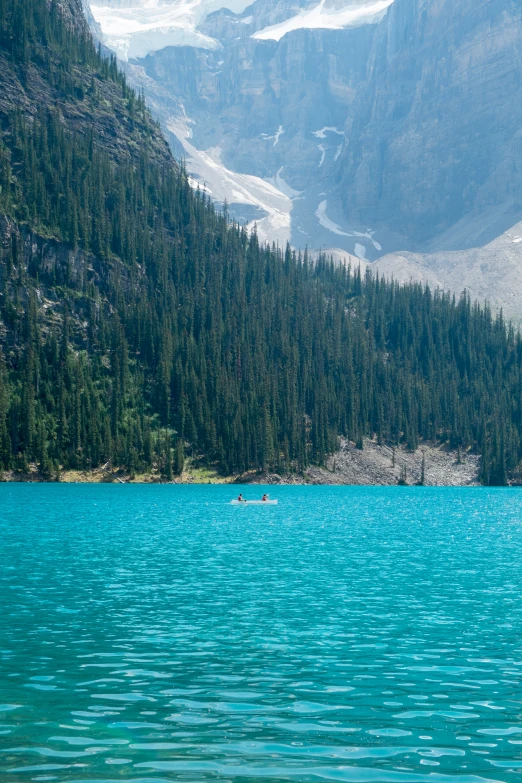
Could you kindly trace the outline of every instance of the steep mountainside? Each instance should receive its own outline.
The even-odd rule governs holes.
[[[362,447],[364,436],[414,449],[422,438],[482,452],[481,480],[502,485],[522,458],[522,338],[487,310],[417,286],[400,287],[319,258],[313,265],[307,255],[260,245],[258,237],[230,223],[227,213],[218,213],[204,193],[192,189],[184,169],[175,163],[140,97],[128,87],[114,60],[104,59],[95,49],[74,2],[60,5],[42,0],[0,0],[1,109],[0,121],[0,470],[26,471],[33,463],[44,477],[56,477],[62,469],[91,469],[111,461],[132,475],[144,471],[169,479],[183,468],[184,453],[227,474],[249,470],[303,471],[307,465],[324,463],[342,435]]]
[[[90,32],[82,12],[80,0],[61,0],[56,6],[67,25],[67,36],[73,31],[77,45],[71,53],[66,41],[60,41],[59,53],[49,48],[39,47],[37,57],[33,41],[10,33],[4,27],[0,49],[0,111],[5,129],[8,118],[13,111],[21,111],[27,119],[32,119],[38,112],[55,109],[59,104],[62,120],[70,130],[80,134],[92,133],[111,157],[119,161],[139,156],[144,149],[155,160],[166,164],[172,161],[166,142],[148,112],[129,113],[129,102],[134,100],[124,87],[124,77],[117,74],[116,61],[106,63],[99,73],[92,67],[95,61]],[[21,0],[14,0],[14,13],[25,14],[27,4]],[[42,22],[36,9],[30,28]],[[46,31],[31,30],[27,36],[43,33],[45,39]],[[60,35],[56,30],[49,35]]]
[[[516,0],[343,0],[324,2],[258,0],[247,7],[242,0],[189,4],[176,0],[146,3],[142,0],[91,0],[99,35],[121,55],[130,57],[129,77],[144,89],[177,154],[185,155],[189,169],[219,203],[227,199],[233,215],[257,223],[260,236],[292,242],[295,247],[337,248],[369,262],[391,252],[378,267],[418,278],[422,278],[459,292],[464,284],[439,254],[465,250],[466,284],[472,297],[488,298],[519,320],[522,315],[522,298],[515,280],[522,274],[522,245],[511,240],[512,229],[522,218],[520,174],[522,55],[522,8]],[[492,251],[501,246],[502,260],[497,269]],[[188,41],[184,32],[190,27],[200,38]],[[405,263],[405,252],[419,254]]]
[[[257,0],[251,4],[234,2],[186,4],[178,0],[149,4],[142,0],[93,2],[89,6],[96,21],[96,33],[117,53],[131,59],[128,70],[132,82],[146,90],[147,98],[162,124],[176,153],[185,155],[189,170],[219,202],[227,200],[232,214],[243,220],[256,221],[260,237],[314,248],[338,246],[361,256],[373,257],[380,244],[367,232],[341,227],[343,216],[329,197],[344,139],[344,126],[359,86],[364,80],[376,30],[392,0],[362,0],[290,3],[286,0]],[[189,41],[185,31],[197,29],[200,39]],[[124,29],[130,31],[123,36],[117,32]]]
[[[367,83],[359,90],[346,130],[348,139],[338,164],[346,210],[351,219],[383,224],[404,237],[405,248],[413,249],[434,239],[431,249],[458,249],[487,243],[522,219],[522,5],[513,0],[396,0],[378,31],[368,69]]]
[[[233,215],[249,220],[257,219],[259,235],[283,243],[290,239],[294,245],[319,247],[317,232],[310,233],[310,218],[319,231],[322,225],[313,214],[324,197],[318,195],[333,177],[344,136],[343,125],[354,90],[363,75],[373,29],[368,26],[358,31],[299,30],[279,41],[255,41],[247,34],[216,52],[184,47],[168,48],[144,59],[131,73],[145,89],[170,137],[173,148],[187,155],[189,168],[218,201],[228,200]],[[335,234],[323,227],[323,244],[330,245]]]

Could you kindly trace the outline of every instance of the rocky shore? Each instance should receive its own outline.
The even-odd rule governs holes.
[[[379,445],[376,441],[365,439],[362,450],[347,440],[341,440],[340,450],[329,458],[324,468],[310,467],[301,475],[290,475],[280,476],[276,474],[245,476],[244,480],[253,483],[292,484],[371,485],[393,485],[400,484],[413,485],[423,483],[427,486],[479,486],[480,455],[465,452],[460,455],[440,444],[426,443],[413,452],[401,447],[394,449],[385,445]],[[424,459],[424,480],[422,483],[423,463]]]

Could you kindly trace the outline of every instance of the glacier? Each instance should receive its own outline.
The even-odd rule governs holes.
[[[218,39],[205,34],[198,28],[210,14],[223,8],[239,16],[252,4],[250,0],[104,0],[84,0],[100,30],[104,44],[123,60],[139,59],[170,46],[187,46],[212,50],[220,49],[223,45]],[[268,26],[253,33],[251,37],[258,40],[279,40],[287,33],[301,29],[325,29],[338,30],[365,24],[373,24],[380,21],[393,0],[349,0],[336,7],[326,4],[332,0],[321,0],[318,5],[300,10],[297,14],[280,23]],[[237,20],[247,25],[252,24],[253,16]]]
[[[250,0],[132,0],[124,5],[112,0],[111,5],[89,2],[90,11],[101,31],[103,42],[123,60],[142,58],[153,52],[171,46],[190,46],[206,49],[218,49],[222,47],[218,40],[204,34],[197,29],[199,24],[205,20],[207,16],[215,11],[225,8],[236,14],[242,13],[250,4]]]
[[[260,242],[276,242],[283,247],[290,237],[292,202],[297,193],[286,184],[278,172],[274,180],[270,181],[251,175],[238,173],[229,169],[222,163],[221,156],[222,150],[218,147],[200,150],[191,143],[193,135],[191,126],[193,122],[181,107],[181,116],[171,117],[166,123],[167,130],[175,136],[182,145],[188,169],[192,173],[191,184],[202,189],[209,194],[219,203],[228,202],[256,207],[260,217],[246,224],[251,229],[255,227]]]
[[[458,291],[465,286],[476,296],[522,318],[522,226],[520,106],[522,5],[511,0],[199,0],[83,0],[94,35],[129,63],[124,66],[132,85],[145,90],[149,105],[161,122],[176,155],[185,157],[192,184],[205,189],[219,204],[227,200],[231,217],[249,226],[256,224],[260,237],[314,250],[334,248],[335,254],[403,280],[414,279]]]

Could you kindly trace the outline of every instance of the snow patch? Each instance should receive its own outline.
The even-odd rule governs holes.
[[[522,242],[522,237],[516,237],[513,239],[513,243],[517,244]]]
[[[356,257],[360,259],[361,260],[366,260],[366,250],[365,246],[360,244],[361,243],[356,243],[355,246],[355,250],[354,250]]]
[[[272,140],[273,139],[274,141],[273,146],[274,148],[277,144],[281,135],[284,133],[283,127],[281,124],[278,128],[278,129],[274,135],[270,135],[262,132],[261,136],[264,141]]]
[[[395,0],[370,0],[362,5],[351,3],[345,7],[337,8],[326,7],[326,0],[321,0],[319,4],[310,9],[303,9],[295,16],[281,23],[269,26],[253,34],[252,38],[260,40],[273,40],[278,41],[288,33],[300,29],[328,29],[337,30],[354,26],[377,23],[382,19],[388,7],[392,4]]]
[[[353,233],[348,233],[342,230],[338,225],[328,218],[326,213],[327,205],[327,201],[325,198],[319,205],[315,213],[321,225],[333,233],[342,236],[353,236]]]
[[[212,195],[212,191],[206,184],[201,182],[193,177],[189,176],[188,181],[192,188],[196,190],[198,189],[208,194],[208,195]]]
[[[326,126],[321,129],[317,131],[312,132],[312,136],[313,135],[320,139],[326,139],[326,133],[331,132],[343,136],[345,135],[344,132],[339,130],[335,127]]]
[[[335,234],[342,236],[358,238],[365,238],[371,241],[376,250],[382,251],[382,246],[377,241],[373,239],[373,231],[369,230],[365,233],[356,231],[345,231],[337,224],[328,217],[327,212],[328,201],[325,199],[319,204],[315,214],[319,221],[320,225]],[[365,259],[366,249],[364,245],[356,242],[355,249],[355,253],[360,259]],[[364,255],[360,256],[356,253],[359,247],[359,252],[364,252]]]
[[[285,181],[281,175],[284,167],[282,166],[278,171],[274,178],[268,178],[266,181],[272,184],[282,193],[290,199],[293,200],[301,195],[302,191],[298,191],[294,189]]]
[[[324,145],[320,144],[319,146],[318,144],[318,148],[321,153],[321,158],[319,164],[319,168],[321,168],[324,162],[326,154],[326,148]]]
[[[253,205],[263,211],[267,216],[248,224],[251,228],[255,223],[260,242],[274,241],[284,246],[290,240],[291,226],[292,194],[299,194],[289,187],[280,176],[280,170],[274,181],[268,181],[252,175],[241,174],[227,169],[221,160],[221,149],[217,147],[199,151],[191,142],[192,132],[190,125],[194,123],[183,111],[183,116],[170,118],[166,124],[169,131],[174,134],[183,146],[187,160],[187,168],[191,173],[195,182],[210,191],[215,201]],[[278,186],[283,186],[285,192]]]

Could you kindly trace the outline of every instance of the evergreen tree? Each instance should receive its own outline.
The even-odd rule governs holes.
[[[224,474],[253,470],[302,471],[309,463],[324,464],[342,434],[362,447],[364,436],[415,449],[422,440],[435,439],[482,452],[481,478],[485,484],[504,484],[522,457],[522,337],[486,307],[416,284],[401,286],[320,257],[312,263],[308,255],[265,245],[214,207],[204,192],[192,190],[185,169],[170,158],[142,98],[129,88],[114,58],[104,59],[82,26],[73,26],[60,5],[42,0],[0,0],[0,60],[24,90],[29,90],[34,74],[56,99],[51,107],[27,107],[28,101],[0,110],[0,213],[9,224],[9,237],[0,251],[0,470],[35,463],[49,476],[64,468],[94,468],[110,460],[134,473],[156,469],[169,479],[183,470],[186,443],[193,458],[218,467]],[[94,123],[101,113],[112,129],[126,127],[133,143],[119,144],[118,134],[96,133]]]

